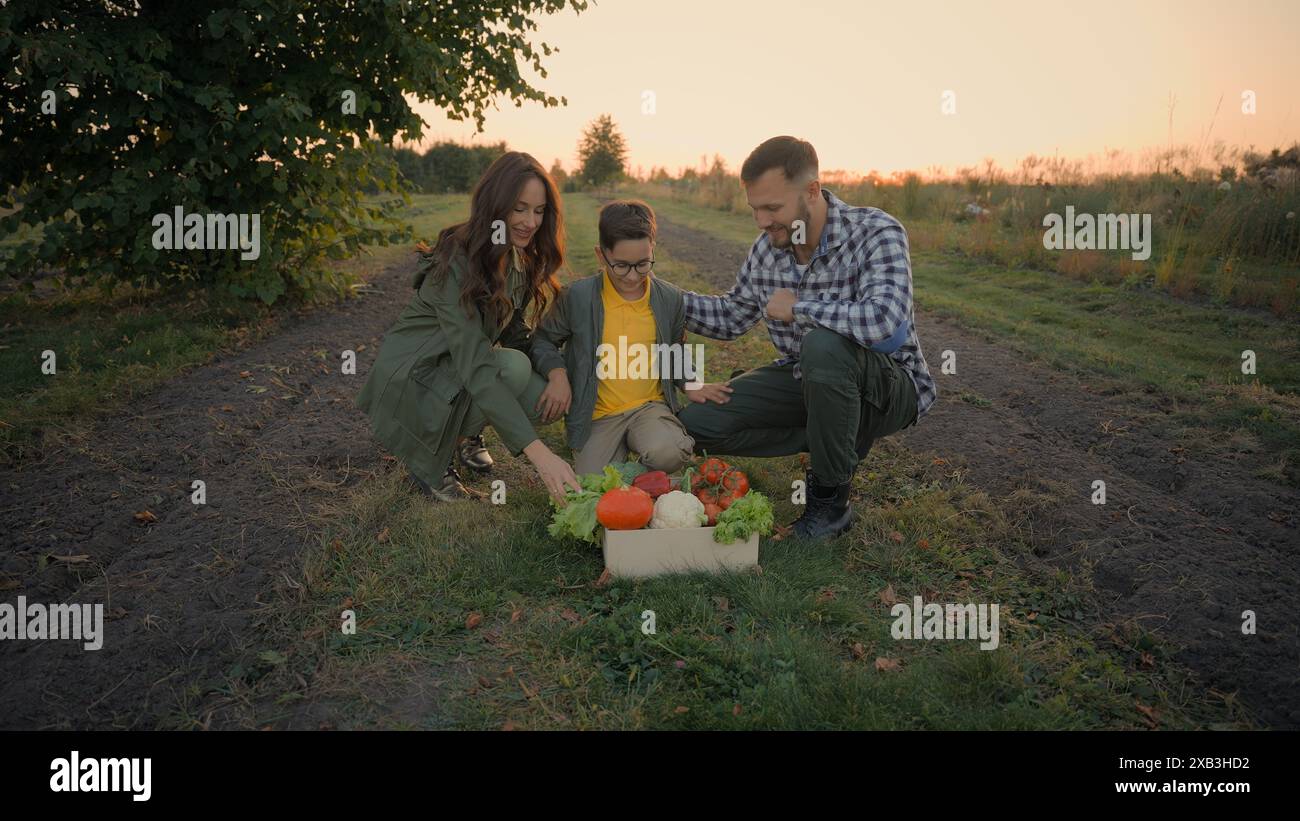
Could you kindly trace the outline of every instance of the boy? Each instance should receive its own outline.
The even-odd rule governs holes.
[[[681,290],[652,276],[656,221],[651,207],[639,200],[609,202],[599,213],[599,244],[594,250],[603,272],[568,285],[535,331],[531,355],[535,368],[550,383],[537,403],[545,423],[565,413],[568,444],[576,452],[575,473],[599,473],[607,463],[625,461],[629,450],[638,453],[648,469],[674,472],[691,460],[694,443],[675,414],[681,409],[675,388],[680,387],[693,402],[726,402],[727,387],[707,384],[688,391],[688,372],[669,373],[655,346],[685,342],[685,315]],[[632,360],[640,354],[654,362],[653,371],[638,367]]]

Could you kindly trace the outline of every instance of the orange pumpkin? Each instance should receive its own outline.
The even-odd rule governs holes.
[[[600,497],[596,507],[596,518],[601,525],[610,530],[627,530],[644,528],[652,518],[654,507],[654,501],[648,493],[636,487],[622,487],[608,491]]]

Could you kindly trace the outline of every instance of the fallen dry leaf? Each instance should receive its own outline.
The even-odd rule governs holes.
[[[834,600],[837,597],[835,591],[829,588],[824,588],[818,592],[816,599],[816,603],[823,604]]]
[[[917,540],[917,547],[921,549],[930,549],[930,544],[928,540],[929,539],[921,538]]]
[[[737,717],[741,715],[743,711],[741,704],[737,703],[733,707],[732,715]]]
[[[1146,719],[1153,728],[1159,725],[1160,712],[1157,708],[1144,705],[1140,702],[1136,702],[1135,705],[1138,711],[1143,714]]]
[[[239,373],[240,378],[250,378],[252,375],[251,371],[245,370]]]
[[[500,729],[503,731],[515,731],[517,728],[513,721],[507,720]]]
[[[1141,663],[1143,667],[1154,667],[1155,662],[1154,657],[1151,653],[1144,651],[1140,655]]]
[[[158,520],[157,516],[147,509],[134,514],[134,518],[138,521],[144,523],[150,523],[157,522]]]
[[[390,532],[388,527],[385,527],[377,534],[376,539],[378,543],[385,543],[389,541]]]
[[[891,583],[885,589],[880,592],[879,597],[881,602],[887,606],[892,606],[900,601]]]
[[[607,566],[602,572],[596,581],[594,585],[597,588],[604,588],[609,586],[612,580],[612,574],[609,568]]]
[[[341,605],[341,609],[349,609],[353,607],[353,598],[349,596],[342,601]]]
[[[574,624],[582,619],[575,611],[570,608],[566,608],[560,613],[560,617]]]
[[[717,610],[721,612],[729,611],[729,598],[722,596],[713,596],[712,600]]]
[[[860,659],[864,657],[865,653],[865,648],[861,643],[855,642],[851,648],[851,654],[854,659]]]
[[[900,668],[901,662],[897,659],[893,659],[882,657],[875,658],[874,666],[877,671],[896,671]]]
[[[465,624],[466,629],[475,629],[482,623],[482,615],[476,612],[470,614],[467,618]]]
[[[523,615],[523,609],[516,609],[512,611],[510,622],[513,623],[517,623]]]
[[[675,713],[679,714],[683,714],[689,712],[689,708],[685,706],[677,706],[674,711]]]
[[[902,533],[897,531],[893,531],[889,534],[889,538],[896,543],[900,543],[900,544],[904,541],[904,537]]]

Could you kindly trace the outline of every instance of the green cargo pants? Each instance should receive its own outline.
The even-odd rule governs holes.
[[[503,380],[516,397],[529,420],[535,428],[542,425],[541,416],[536,409],[536,404],[548,382],[535,372],[527,355],[513,348],[495,347],[493,353],[500,368]],[[471,404],[460,430],[460,435],[470,437],[479,435],[487,425],[487,417],[477,404]]]
[[[793,364],[763,366],[730,380],[730,402],[691,404],[678,414],[694,441],[697,454],[770,457],[808,452],[814,483],[833,487],[850,481],[857,464],[864,458],[875,440],[916,423],[917,403],[914,383],[898,363],[886,354],[873,352],[832,331],[816,327],[804,336],[800,353],[801,379],[794,378]]]

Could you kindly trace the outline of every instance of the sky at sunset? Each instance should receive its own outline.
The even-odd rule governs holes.
[[[1134,156],[1173,143],[1197,146],[1205,139],[1265,149],[1290,145],[1300,134],[1300,0],[1228,2],[943,2],[660,0],[603,0],[584,11],[541,17],[533,39],[561,49],[543,62],[550,76],[533,84],[569,104],[559,108],[504,102],[488,113],[484,132],[476,136],[473,123],[456,123],[429,104],[416,106],[428,124],[425,140],[498,141],[532,153],[548,167],[556,159],[572,170],[581,128],[601,113],[611,113],[628,142],[630,168],[699,166],[701,155],[720,154],[733,170],[762,139],[785,132],[808,139],[818,148],[822,169],[890,172],[975,165],[990,157],[1007,169],[1029,154],[1079,158],[1119,148]],[[1256,114],[1242,114],[1242,90],[1255,91]],[[940,112],[945,90],[954,94],[956,114]],[[643,113],[644,92],[653,92],[654,113]]]

